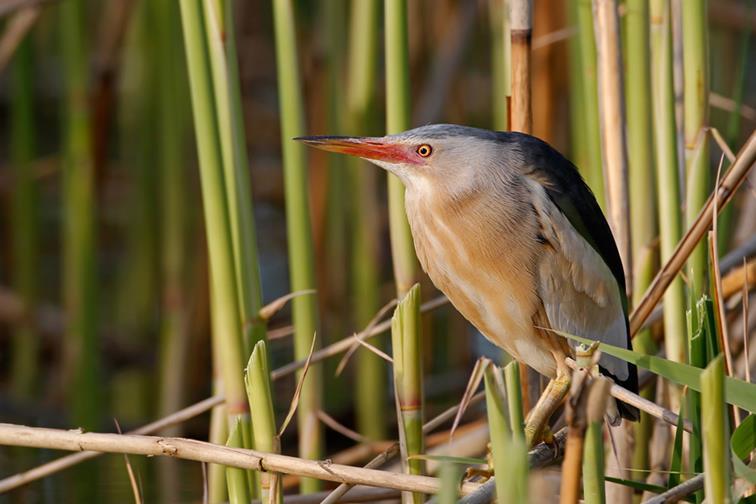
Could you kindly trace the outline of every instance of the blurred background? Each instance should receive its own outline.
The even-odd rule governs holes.
[[[0,408],[0,422],[103,431],[128,430],[213,395],[208,253],[191,100],[178,2],[167,0],[3,0],[0,4]],[[356,176],[353,164],[311,151],[306,167],[316,277],[319,345],[324,346],[364,328],[383,305],[395,297],[384,175],[368,165]],[[508,114],[500,40],[502,4],[493,0],[409,0],[408,15],[411,126],[444,121],[492,129],[506,129]],[[282,139],[272,4],[266,0],[236,1],[233,16],[250,191],[254,204],[254,219],[263,305],[290,293],[285,195],[281,153]],[[374,57],[364,75],[370,82],[364,114],[351,114],[355,67],[361,63],[351,54],[360,29],[352,15],[359,0],[293,1],[306,134],[385,134],[385,110],[382,2],[370,2]],[[589,2],[582,0],[535,0],[533,15],[532,52],[533,132],[573,160],[598,193],[601,182],[589,89],[595,89],[595,62],[586,61],[586,40],[592,38]],[[720,0],[708,3],[709,122],[736,153],[756,121],[756,69],[749,40],[756,21],[751,0]],[[447,304],[424,316],[426,398],[431,414],[458,402],[476,357],[483,353],[499,358]],[[370,365],[354,359],[337,378],[338,357],[324,361],[322,409],[339,422],[374,439],[393,439],[392,414],[373,422],[358,403],[368,389],[376,391],[374,412],[390,411],[389,369],[378,357],[367,355],[383,385],[372,389],[356,374]],[[122,456],[109,455],[1,496],[0,502],[127,501],[132,493]],[[146,501],[197,501],[203,494],[200,464],[132,457]],[[756,218],[753,183],[741,192],[720,224],[720,256],[753,241]],[[294,360],[288,305],[267,321],[271,370]],[[58,457],[53,451],[0,448],[0,478]],[[288,408],[296,383],[291,375],[273,383],[274,403],[280,419]],[[204,414],[164,432],[207,439],[210,415]],[[338,453],[354,442],[326,428],[326,454]],[[284,453],[296,453],[297,432],[291,428],[282,440]],[[632,65],[626,65],[625,87],[642,86]],[[735,314],[732,331],[753,331],[754,317],[744,323]],[[439,296],[427,280],[422,279],[423,301]],[[715,145],[710,151],[712,171],[717,166],[721,152]],[[657,206],[654,189],[646,195],[650,208]],[[627,4],[618,2],[623,30]],[[390,341],[385,333],[374,343],[384,348]],[[635,194],[634,205],[645,205]]]

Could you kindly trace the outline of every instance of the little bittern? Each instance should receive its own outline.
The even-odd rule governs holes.
[[[345,137],[323,136],[298,138],[314,147],[364,158],[398,176],[406,188],[406,210],[418,258],[424,270],[460,313],[497,346],[552,380],[529,415],[525,429],[529,444],[537,441],[544,425],[568,392],[571,373],[564,360],[575,353],[573,345],[549,329],[553,329],[630,349],[623,267],[610,229],[594,196],[572,163],[545,142],[523,133],[491,131],[455,125],[427,125],[395,135],[380,137]],[[605,354],[599,358],[599,371],[629,390],[637,392],[637,371],[635,366]],[[619,402],[608,415],[613,424],[620,421],[620,416],[637,421],[638,410]]]

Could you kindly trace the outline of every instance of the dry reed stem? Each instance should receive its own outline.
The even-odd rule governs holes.
[[[704,483],[704,474],[700,474],[670,489],[665,492],[654,497],[644,502],[644,504],[664,504],[677,502],[687,496],[699,490],[703,489]]]
[[[586,408],[588,397],[589,386],[590,378],[589,371],[583,368],[578,368],[573,373],[569,397],[566,403],[566,415],[568,427],[567,438],[565,445],[565,454],[562,466],[562,472],[560,490],[560,504],[576,504],[580,498],[584,439],[587,426]]]
[[[387,500],[398,500],[401,494],[398,490],[361,486],[355,486],[350,488],[348,495],[337,502],[373,502]],[[283,504],[320,504],[329,495],[328,491],[314,493],[301,495],[289,495],[283,497]],[[268,504],[264,503],[259,500],[254,500],[251,504]]]
[[[619,19],[615,0],[593,0],[594,23],[597,57],[599,107],[603,166],[608,219],[622,259],[628,293],[632,293],[632,253],[630,235],[627,175],[627,154],[626,145],[622,63],[620,47]]]
[[[532,133],[531,77],[530,63],[531,55],[532,15],[532,7],[531,0],[512,0],[510,4],[512,75],[511,79],[512,95],[511,103],[512,109],[511,130],[527,133]]]
[[[165,456],[201,462],[214,463],[236,468],[285,473],[343,483],[361,484],[406,491],[434,494],[440,490],[440,480],[430,477],[391,473],[293,457],[238,448],[233,448],[190,439],[179,438],[101,433],[84,433],[78,430],[65,430],[29,427],[9,424],[0,424],[0,444],[75,451],[92,450],[113,453],[126,453],[150,456]],[[462,483],[460,490],[462,494],[469,494],[480,486],[472,483]]]
[[[630,331],[632,335],[636,334],[661,298],[665,291],[687,260],[712,223],[714,214],[713,195],[717,194],[719,204],[717,210],[720,211],[732,198],[734,194],[746,178],[756,159],[756,132],[752,132],[728,171],[715,191],[709,198],[693,224],[683,237],[670,258],[659,272],[630,317]]]

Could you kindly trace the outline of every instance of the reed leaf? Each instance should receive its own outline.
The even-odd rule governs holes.
[[[648,370],[680,385],[684,385],[693,390],[701,392],[701,376],[702,370],[693,366],[672,361],[657,356],[645,355],[599,341],[599,348],[602,352]],[[726,402],[740,407],[750,412],[756,411],[756,385],[727,375],[724,379],[724,390]],[[588,345],[595,342],[592,340],[558,331],[552,332],[566,338]]]
[[[756,470],[744,463],[756,448],[756,415],[751,414],[745,418],[733,433],[730,442],[734,471],[737,476],[745,479],[756,486]]]

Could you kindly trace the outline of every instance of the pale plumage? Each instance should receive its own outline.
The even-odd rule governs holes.
[[[629,348],[624,277],[621,261],[608,226],[595,199],[571,163],[546,143],[525,134],[496,132],[452,125],[430,125],[383,138],[310,137],[304,140],[320,148],[361,156],[398,175],[406,187],[406,207],[418,258],[435,285],[446,294],[457,309],[490,340],[541,373],[559,382],[554,397],[566,393],[565,382],[570,376],[563,359],[573,352],[566,340],[548,329],[553,329]],[[630,390],[637,391],[637,373],[635,367],[605,354],[600,361],[601,371]],[[621,404],[620,411],[627,418],[637,418],[637,410]]]

